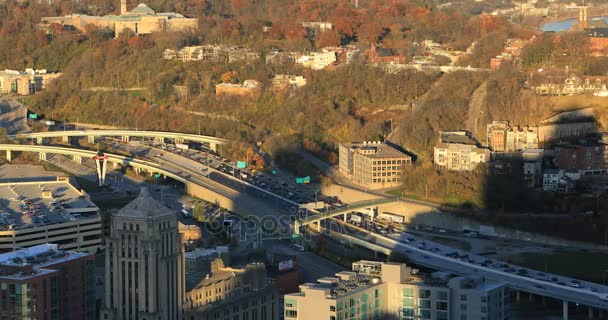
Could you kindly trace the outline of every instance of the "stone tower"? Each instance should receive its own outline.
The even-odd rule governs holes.
[[[151,196],[147,189],[143,188],[139,196],[112,216],[110,237],[106,237],[105,270],[105,297],[101,319],[124,320],[128,319],[151,320],[178,320],[182,318],[182,305],[184,293],[184,260],[176,213]]]

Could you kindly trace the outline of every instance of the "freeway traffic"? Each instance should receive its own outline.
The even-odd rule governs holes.
[[[525,268],[515,265],[473,254],[435,243],[408,233],[393,233],[385,235],[371,230],[367,230],[351,225],[347,225],[356,231],[349,234],[342,234],[330,233],[334,236],[346,238],[364,246],[368,243],[383,247],[404,254],[408,259],[417,264],[436,269],[450,271],[457,274],[483,276],[492,280],[507,283],[511,288],[585,305],[608,309],[608,286],[579,280],[558,275]],[[339,219],[333,219],[333,221],[343,224]]]

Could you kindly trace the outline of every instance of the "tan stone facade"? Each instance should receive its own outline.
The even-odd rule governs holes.
[[[87,25],[93,25],[100,28],[109,28],[113,30],[116,36],[126,30],[130,30],[138,35],[148,34],[153,32],[172,31],[179,31],[198,28],[198,19],[187,18],[180,14],[172,12],[166,13],[157,13],[146,5],[142,3],[130,11],[126,11],[126,2],[121,0],[121,11],[120,15],[92,16],[76,14],[58,17],[42,17],[40,27],[44,29],[49,27],[52,24],[57,24],[65,26],[70,26],[82,31],[86,30]]]
[[[374,189],[386,188],[399,185],[405,166],[411,164],[412,160],[410,156],[400,151],[385,143],[377,141],[370,141],[361,143],[341,144],[339,147],[339,168],[342,173],[350,177],[352,181],[367,188]]]
[[[62,75],[61,73],[49,73],[45,70],[40,70],[26,69],[25,71],[5,70],[0,72],[0,93],[5,94],[14,93],[20,95],[29,95],[34,94],[43,90],[53,81]]]

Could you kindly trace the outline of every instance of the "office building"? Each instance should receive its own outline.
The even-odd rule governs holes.
[[[11,251],[18,247],[25,248],[46,243],[55,243],[62,249],[84,251],[95,253],[102,245],[102,224],[98,207],[89,200],[88,196],[73,186],[70,182],[68,177],[43,175],[39,176],[29,174],[32,166],[4,165],[0,171],[0,247],[0,252]],[[37,174],[40,171],[31,171]]]
[[[284,295],[284,314],[286,320],[300,320],[333,319],[337,320],[360,319],[423,319],[436,320],[459,319],[488,320],[507,319],[509,311],[509,294],[505,285],[488,281],[479,277],[460,277],[441,272],[426,276],[418,274],[417,270],[409,268],[404,264],[369,261],[360,261],[353,263],[353,272],[338,272],[335,277],[320,278],[316,283],[307,283],[300,286],[300,292]]]
[[[490,149],[479,146],[478,142],[474,140],[468,132],[464,131],[456,131],[454,132],[440,132],[439,142],[434,148],[434,161],[435,165],[445,168],[451,171],[470,171],[475,169],[479,163],[487,163],[490,159]]]
[[[184,307],[184,319],[199,319],[203,320],[214,319],[231,320],[235,319],[262,320],[270,320],[279,319],[279,294],[276,286],[266,278],[266,269],[264,263],[250,263],[242,268],[225,267],[222,258],[215,258],[211,263],[209,272],[197,283],[187,291]]]
[[[60,250],[56,244],[42,244],[33,247],[12,252],[0,254],[0,319],[34,319],[67,320],[96,319],[95,288],[94,275],[95,267],[93,254]]]
[[[412,160],[410,156],[388,144],[377,141],[368,141],[360,143],[341,144],[339,147],[339,170],[350,178],[354,182],[367,188],[374,189],[385,188],[395,186],[400,184],[405,166],[411,164]]]
[[[105,300],[101,318],[106,319],[127,320],[125,319],[159,320],[182,319],[182,308],[184,289],[184,266],[182,245],[177,223],[177,214],[149,194],[148,190],[143,188],[139,196],[112,216],[111,221],[111,235],[106,239]]]

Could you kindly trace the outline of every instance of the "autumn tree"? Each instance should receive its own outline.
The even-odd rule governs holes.
[[[328,30],[328,31],[323,32],[319,35],[315,46],[318,48],[326,47],[339,46],[341,42],[341,40],[340,36],[336,31],[332,30]]]

